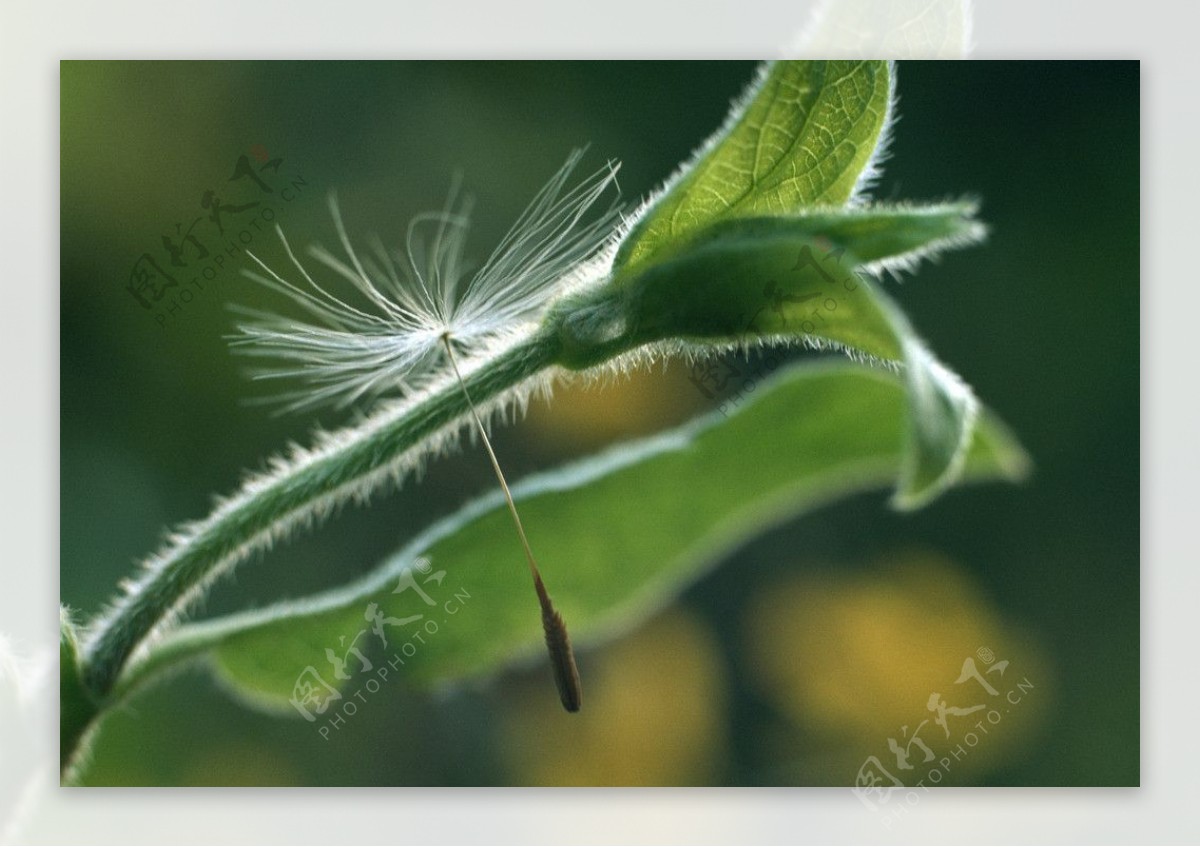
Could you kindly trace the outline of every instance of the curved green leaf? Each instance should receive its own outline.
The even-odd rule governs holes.
[[[888,63],[877,61],[790,61],[765,65],[747,92],[735,103],[723,127],[687,163],[636,224],[618,251],[616,266],[635,265],[677,250],[697,231],[717,221],[737,217],[789,214],[806,208],[844,205],[873,175],[872,158],[882,141],[890,115],[893,73]]]
[[[890,259],[906,261],[937,244],[969,243],[979,227],[962,208],[940,214],[870,213],[843,219],[828,215],[744,219],[713,224],[692,237],[689,250],[616,277],[613,285],[587,304],[572,303],[573,317],[562,322],[563,363],[579,368],[604,360],[620,350],[677,339],[707,343],[807,343],[815,347],[836,346],[858,356],[902,366],[910,387],[910,447],[893,502],[903,508],[915,508],[938,494],[953,478],[965,453],[978,403],[970,390],[955,374],[940,364],[915,334],[906,317],[877,284],[859,274],[856,269]],[[617,315],[614,321],[588,319],[588,314]],[[866,262],[851,251],[861,247],[872,260]]]
[[[512,487],[549,586],[579,648],[593,644],[650,614],[732,549],[766,527],[849,494],[890,484],[902,467],[907,391],[895,374],[848,364],[797,367],[759,383],[752,400],[731,414],[712,414],[670,433],[635,442],[553,472],[539,474]],[[500,493],[496,490],[430,528],[359,583],[305,600],[179,628],[129,669],[120,687],[126,691],[178,660],[211,652],[221,677],[250,700],[287,709],[297,686],[318,673],[333,686],[359,685],[387,664],[389,675],[420,684],[486,674],[523,657],[544,657],[538,609]],[[965,472],[972,478],[1020,478],[1027,467],[1023,451],[996,421],[985,415],[973,437]],[[361,648],[373,671],[363,671],[358,657],[348,655],[345,682],[335,679],[325,649],[340,658],[352,642]],[[395,622],[423,615],[406,623],[381,625],[389,643],[385,650],[371,627],[376,611]],[[430,568],[412,567],[427,556]]]
[[[827,240],[831,248],[843,248],[863,262],[866,270],[912,268],[920,258],[933,256],[944,250],[968,246],[979,242],[986,233],[986,228],[975,216],[979,207],[973,200],[945,203],[917,204],[876,203],[841,208],[808,210],[792,216],[776,216],[765,220],[772,227],[791,227],[799,234]]]

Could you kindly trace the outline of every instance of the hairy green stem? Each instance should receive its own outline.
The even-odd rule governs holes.
[[[220,509],[184,544],[173,548],[134,589],[123,595],[93,631],[84,653],[83,680],[94,698],[105,700],[131,654],[155,629],[183,610],[208,583],[258,549],[266,547],[292,520],[308,518],[325,505],[345,498],[350,491],[362,491],[376,475],[380,482],[407,453],[470,413],[459,383],[453,381],[415,405],[408,406],[367,434],[326,449],[291,473],[274,474],[263,488]],[[555,334],[541,330],[506,350],[484,366],[475,368],[463,376],[467,391],[483,405],[495,396],[533,377],[554,363],[559,348]]]

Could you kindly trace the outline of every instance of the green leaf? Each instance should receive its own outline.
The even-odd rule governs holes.
[[[856,356],[903,367],[910,389],[910,448],[893,503],[902,508],[915,508],[938,494],[954,477],[969,440],[977,403],[969,388],[933,356],[916,335],[906,317],[877,284],[859,274],[856,269],[895,260],[905,262],[940,245],[967,243],[981,233],[968,208],[948,207],[939,213],[879,212],[746,219],[713,224],[694,236],[687,251],[616,277],[612,286],[587,303],[571,302],[572,317],[562,321],[563,364],[581,369],[623,350],[678,339],[702,344],[805,343],[817,347],[837,346]],[[850,251],[861,248],[872,261],[865,262]],[[616,315],[614,321],[593,316]]]
[[[847,363],[796,367],[759,382],[752,401],[727,414],[715,413],[669,433],[635,442],[553,472],[539,474],[512,487],[547,583],[578,647],[585,649],[646,617],[741,543],[769,526],[855,492],[890,485],[905,462],[906,389],[896,375]],[[500,492],[495,490],[430,528],[359,583],[315,597],[213,621],[185,625],[155,646],[149,657],[129,669],[121,687],[127,691],[173,662],[211,652],[220,677],[253,701],[287,710],[297,681],[310,667],[331,684],[361,687],[368,675],[351,655],[344,684],[333,677],[325,648],[340,656],[356,638],[376,672],[390,662],[388,674],[418,685],[487,674],[521,658],[545,661],[538,608]],[[985,414],[973,436],[964,469],[969,479],[1021,478],[1027,465],[1023,451],[997,421]],[[370,628],[370,603],[389,618],[425,617],[402,627],[384,626],[390,645],[383,651]],[[432,560],[427,573],[412,567],[421,555]],[[423,588],[434,605],[427,605],[408,580]]]
[[[831,210],[808,211],[792,216],[776,216],[758,225],[773,228],[790,228],[797,233],[828,242],[830,249],[844,249],[861,261],[868,270],[912,268],[919,259],[936,255],[945,250],[969,246],[979,242],[986,233],[986,227],[974,217],[979,207],[972,201],[920,205],[907,203],[898,205],[882,203]]]
[[[633,266],[678,250],[693,234],[716,221],[739,217],[788,214],[808,208],[842,206],[873,176],[872,157],[879,146],[889,119],[892,97],[892,68],[884,61],[791,61],[765,65],[747,92],[735,104],[723,127],[702,147],[693,161],[685,165],[625,238],[615,264]]]

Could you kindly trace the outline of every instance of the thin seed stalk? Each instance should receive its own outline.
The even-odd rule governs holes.
[[[578,712],[582,703],[582,686],[566,626],[561,616],[556,610],[546,589],[513,498],[483,423],[460,373],[449,334],[445,333],[442,338],[451,365],[469,407],[503,493],[528,563],[541,610],[545,639],[562,705],[569,712]]]

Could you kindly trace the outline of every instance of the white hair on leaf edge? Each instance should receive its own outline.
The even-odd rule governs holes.
[[[888,60],[887,64],[888,82],[888,91],[884,118],[871,153],[859,174],[847,202],[848,207],[860,205],[869,200],[869,194],[875,187],[882,176],[883,164],[890,155],[894,126],[898,119],[898,97],[896,79],[896,62]]]

